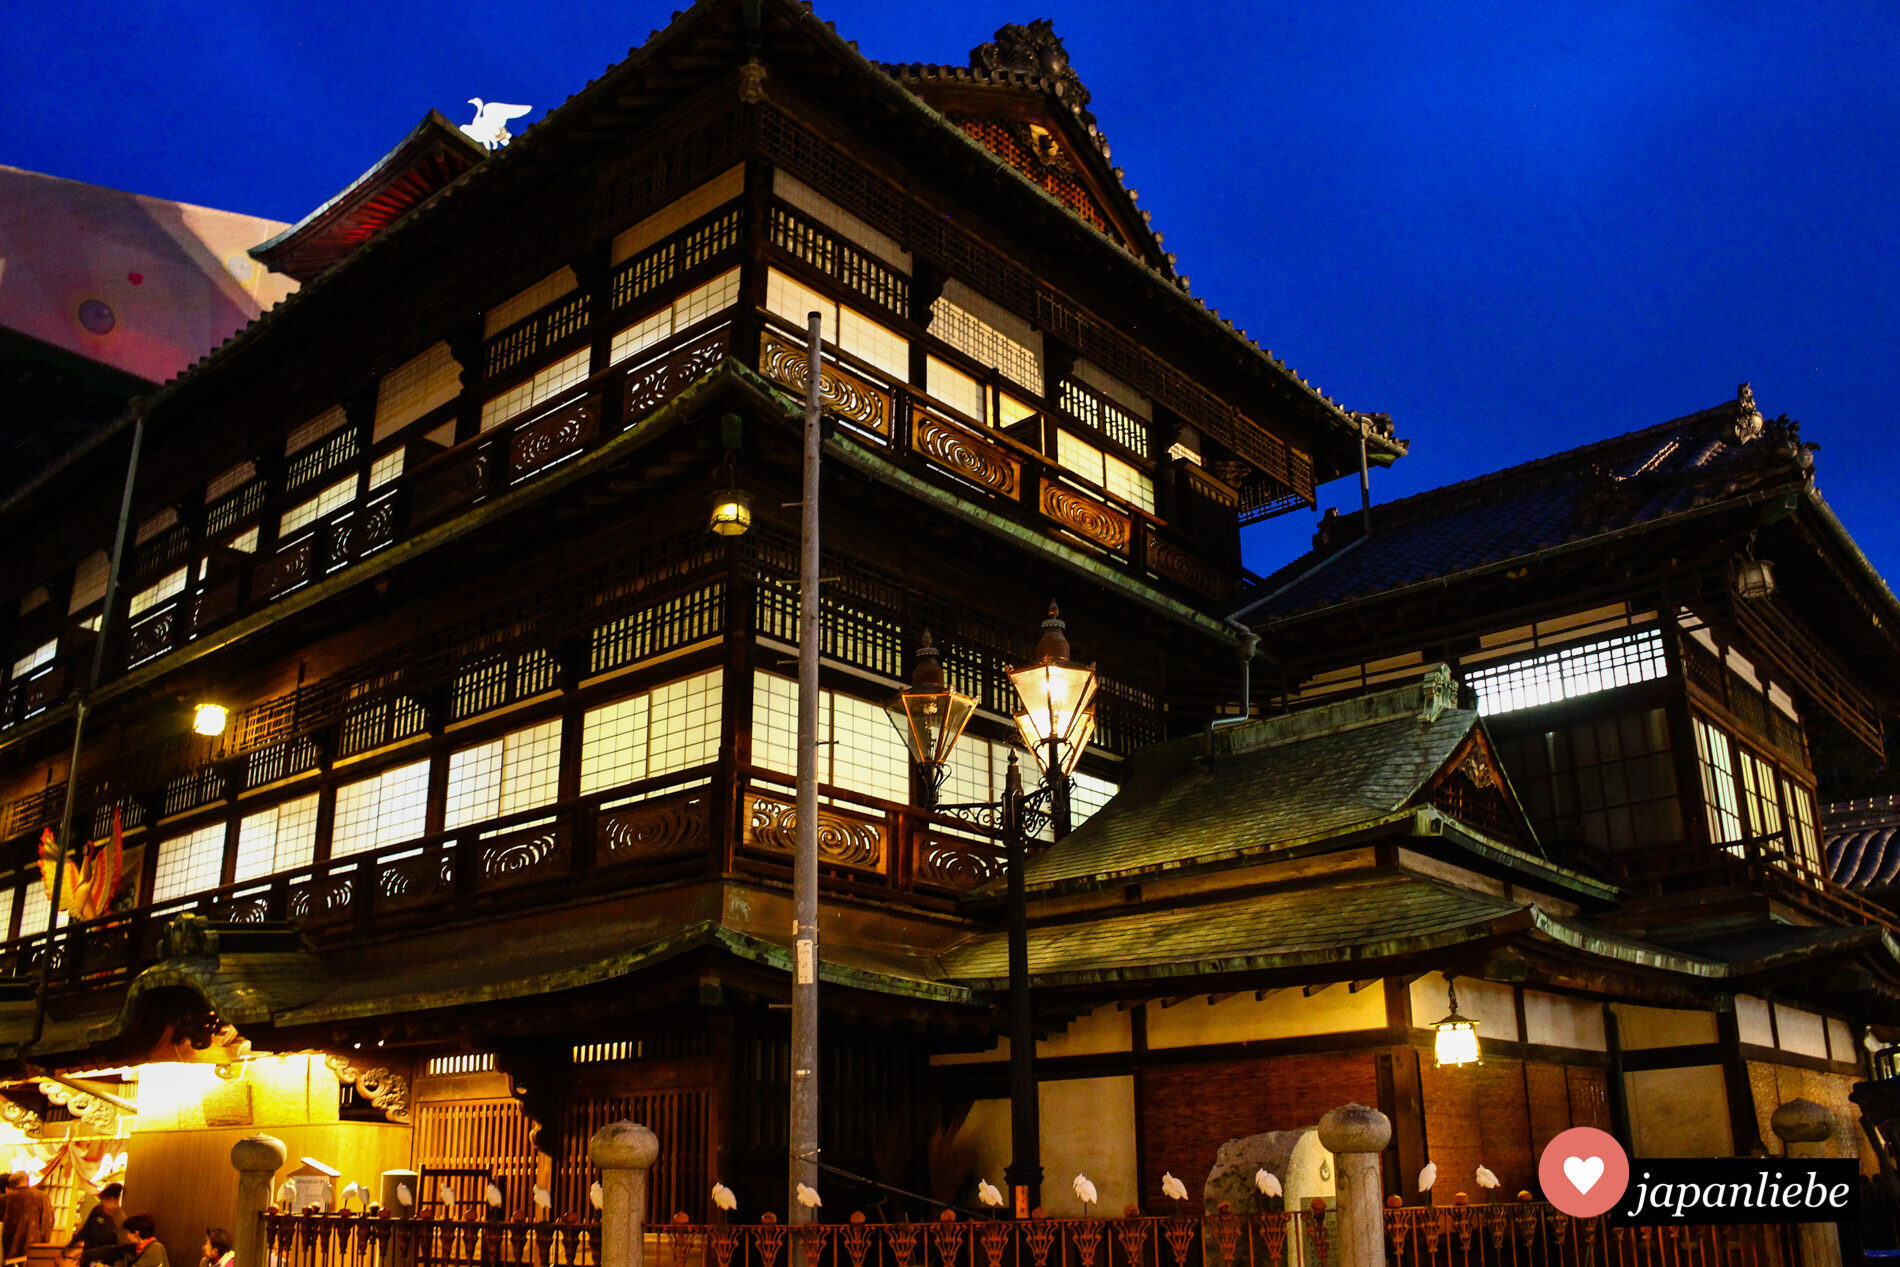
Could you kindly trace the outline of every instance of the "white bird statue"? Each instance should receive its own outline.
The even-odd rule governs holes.
[[[1417,1188],[1422,1193],[1429,1192],[1435,1183],[1438,1171],[1435,1162],[1428,1161],[1419,1173]]]
[[[589,1193],[590,1202],[595,1209],[602,1209],[604,1205],[604,1192],[600,1182],[596,1181],[590,1186]]]
[[[551,1193],[546,1187],[536,1186],[531,1191],[532,1204],[539,1210],[546,1211],[551,1208]]]
[[[1500,1181],[1494,1172],[1481,1164],[1476,1168],[1476,1180],[1479,1186],[1486,1189],[1495,1189],[1500,1187]]]
[[[414,1209],[414,1196],[412,1191],[406,1184],[398,1183],[396,1192],[398,1203],[406,1209]]]
[[[341,1195],[340,1206],[347,1206],[351,1200],[366,1200],[366,1194],[361,1184],[355,1181],[351,1181],[344,1187]]]
[[[1085,1175],[1077,1174],[1072,1183],[1072,1188],[1079,1201],[1086,1207],[1096,1203],[1099,1199],[1096,1187]]]
[[[514,105],[496,102],[485,102],[479,98],[472,98],[468,101],[478,109],[474,120],[469,124],[461,126],[460,130],[489,150],[501,149],[512,137],[506,126],[508,122],[527,114],[534,108],[529,105]]]
[[[822,1201],[817,1191],[800,1182],[795,1187],[795,1198],[800,1205],[810,1209],[816,1209],[822,1207]]]
[[[711,1198],[715,1207],[723,1211],[734,1211],[737,1205],[736,1196],[732,1190],[721,1182],[715,1182],[711,1190]]]
[[[1283,1188],[1280,1179],[1265,1168],[1261,1168],[1256,1171],[1255,1182],[1257,1188],[1264,1195],[1270,1197],[1283,1197]]]
[[[1164,1196],[1176,1201],[1184,1201],[1188,1199],[1188,1193],[1184,1183],[1169,1172],[1164,1172],[1162,1179],[1162,1189]]]
[[[295,1183],[287,1179],[280,1187],[278,1191],[278,1202],[288,1210],[295,1198],[296,1190]]]
[[[447,1181],[439,1181],[438,1192],[440,1200],[448,1217],[453,1218],[459,1200],[452,1184]]]
[[[988,1207],[999,1208],[1004,1205],[1004,1197],[998,1188],[985,1179],[979,1178],[977,1192],[979,1200]]]
[[[501,1208],[505,1203],[505,1198],[502,1189],[491,1180],[486,1186],[485,1191],[486,1205],[495,1208]]]

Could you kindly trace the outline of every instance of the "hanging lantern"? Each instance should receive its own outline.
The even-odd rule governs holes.
[[[1435,1062],[1439,1067],[1479,1063],[1480,1055],[1476,1022],[1462,1016],[1458,1013],[1454,982],[1448,976],[1447,980],[1449,1015],[1435,1023]]]
[[[978,704],[976,699],[948,687],[929,631],[922,632],[911,686],[886,701],[884,709],[903,739],[910,756],[924,775],[928,808],[932,805],[946,775],[949,756]]]
[[[1098,684],[1094,667],[1071,661],[1066,629],[1055,603],[1051,602],[1036,650],[1037,660],[1008,674],[1023,706],[1014,719],[1025,744],[1047,775],[1052,747],[1056,750],[1058,768],[1064,775],[1072,771],[1094,730],[1092,702]]]
[[[724,536],[734,536],[744,534],[752,523],[752,495],[745,490],[736,488],[725,488],[714,494],[709,526],[713,533]]]
[[[193,731],[199,735],[207,737],[217,737],[224,733],[228,720],[228,709],[221,705],[213,703],[200,703],[195,707],[193,719]]]
[[[1734,585],[1737,597],[1747,601],[1766,599],[1777,591],[1772,562],[1755,558],[1751,555],[1739,561],[1736,569]]]

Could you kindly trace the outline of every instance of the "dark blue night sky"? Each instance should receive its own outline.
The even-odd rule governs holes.
[[[1890,404],[1899,399],[1900,94],[1895,94],[1900,7],[1885,3],[1454,3],[1140,4],[994,0],[951,6],[824,0],[818,10],[873,59],[959,63],[1002,22],[1053,16],[1115,154],[1198,293],[1348,408],[1391,412],[1414,455],[1375,478],[1375,499],[1392,498],[1730,400],[1746,378],[1766,414],[1791,413],[1820,444],[1819,484],[1881,571],[1900,576],[1900,532],[1891,521]],[[433,106],[465,122],[469,96],[554,107],[668,19],[672,6],[430,2],[384,6],[46,5],[11,12],[0,48],[0,163],[281,220],[296,220],[362,172]],[[1313,518],[1302,513],[1251,531],[1248,564],[1265,572],[1305,546]],[[1322,504],[1358,504],[1350,479],[1322,489]]]

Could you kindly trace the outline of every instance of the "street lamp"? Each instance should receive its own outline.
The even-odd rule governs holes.
[[[888,700],[884,707],[923,776],[921,801],[924,809],[933,808],[947,772],[950,754],[977,705],[976,699],[947,687],[938,652],[927,629],[921,635],[912,685]]]
[[[1026,795],[1018,757],[1011,751],[1003,796],[998,802],[945,806],[945,810],[990,810],[1004,840],[1008,901],[1008,959],[1010,1007],[1012,1158],[1005,1172],[1017,1217],[1027,1217],[1039,1203],[1040,1180],[1038,1091],[1035,1070],[1035,1038],[1030,1004],[1024,867],[1032,818],[1053,823],[1058,839],[1069,831],[1067,783],[1094,728],[1093,698],[1097,682],[1094,668],[1071,660],[1065,625],[1052,601],[1032,663],[1008,672],[1022,707],[1014,715],[1017,731],[1043,771],[1043,789]],[[929,808],[933,807],[951,753],[978,701],[947,688],[934,646],[924,634],[912,686],[884,705],[923,771]],[[1039,802],[1049,805],[1046,818]]]
[[[193,729],[196,734],[206,737],[216,737],[224,734],[228,721],[228,709],[222,705],[207,702],[198,704],[195,708],[193,718]]]

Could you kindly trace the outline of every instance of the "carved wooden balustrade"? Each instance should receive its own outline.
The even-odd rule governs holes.
[[[820,402],[827,414],[870,446],[888,453],[897,463],[940,481],[947,480],[989,502],[994,509],[1077,543],[1137,573],[1159,577],[1216,601],[1227,598],[1235,569],[1201,543],[1206,530],[1185,531],[1076,475],[1038,445],[1026,444],[1018,435],[1045,436],[1040,417],[1067,417],[1061,410],[1046,410],[1005,430],[986,426],[844,351],[828,347],[820,378]],[[802,398],[808,373],[803,333],[768,313],[760,313],[759,372],[789,392]],[[1214,476],[1181,476],[1175,481],[1187,490],[1182,507],[1210,519],[1207,507],[1233,496]]]
[[[738,808],[732,847],[740,867],[775,874],[789,865],[796,823],[789,777],[741,771],[735,784],[721,783],[721,766],[709,764],[445,832],[396,843],[62,928],[50,938],[44,931],[0,945],[0,974],[32,975],[50,953],[49,980],[55,990],[73,991],[126,980],[161,957],[167,926],[180,914],[258,927],[287,921],[321,944],[561,902],[719,871],[728,855],[728,842],[717,834],[721,802],[730,794]],[[826,787],[820,827],[820,855],[832,890],[903,892],[916,903],[941,909],[1000,875],[1003,858],[991,814],[981,808],[939,815]],[[178,796],[191,801],[194,789],[180,786]]]

